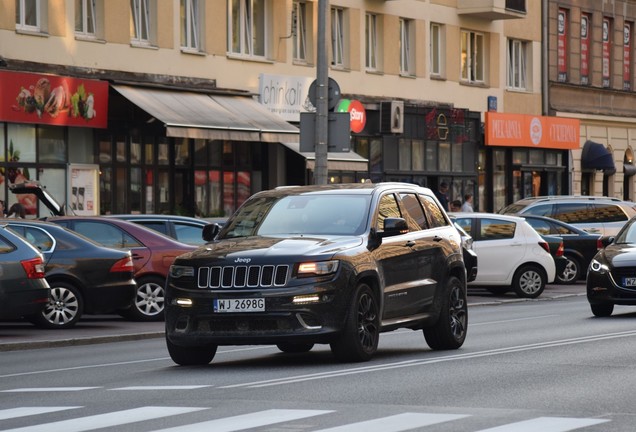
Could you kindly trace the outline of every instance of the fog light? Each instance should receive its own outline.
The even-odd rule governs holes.
[[[295,296],[292,301],[295,304],[306,304],[320,302],[320,296],[317,294],[311,294],[313,295],[309,295]]]
[[[185,307],[189,307],[193,305],[193,303],[191,299],[183,298],[177,298],[175,301],[175,303],[179,306]]]

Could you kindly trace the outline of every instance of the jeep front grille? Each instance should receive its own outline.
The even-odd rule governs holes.
[[[273,287],[281,287],[286,285],[289,275],[289,265],[264,265],[262,266],[228,266],[200,267],[198,271],[198,288],[240,288]]]

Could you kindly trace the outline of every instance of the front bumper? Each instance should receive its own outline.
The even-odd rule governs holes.
[[[166,336],[173,344],[185,346],[196,346],[204,344],[231,345],[262,344],[274,344],[282,342],[295,342],[328,343],[343,327],[349,303],[350,294],[346,286],[333,281],[323,283],[281,288],[235,289],[212,290],[208,289],[186,289],[177,287],[169,279],[166,291],[165,316]],[[231,298],[252,299],[261,298],[265,299],[265,312],[214,312],[214,299],[233,299]],[[294,298],[304,298],[316,294],[317,301],[294,303]],[[179,305],[184,300],[191,302],[188,306]]]
[[[621,286],[611,273],[607,272],[602,273],[589,271],[587,279],[587,297],[590,304],[604,304],[608,303],[620,305],[636,305],[636,287],[625,287]]]

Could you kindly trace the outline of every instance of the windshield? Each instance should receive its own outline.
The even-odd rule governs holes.
[[[618,234],[615,240],[615,243],[630,243],[628,244],[636,243],[636,226],[633,222],[626,225]]]
[[[520,212],[527,206],[524,204],[511,204],[499,210],[498,214],[515,214]]]
[[[287,196],[280,198],[258,198],[252,199],[242,206],[228,223],[226,228],[221,232],[219,238],[232,238],[258,235],[262,236],[275,235],[360,235],[365,231],[368,224],[369,196],[355,195],[325,195],[301,195]]]

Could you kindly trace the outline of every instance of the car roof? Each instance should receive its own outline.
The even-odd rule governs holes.
[[[112,215],[104,215],[105,217],[125,220],[132,221],[140,220],[175,221],[189,222],[201,225],[206,225],[212,222],[202,219],[188,216],[176,215],[150,214],[114,214]]]
[[[355,194],[369,195],[379,191],[395,189],[407,189],[416,190],[421,192],[430,191],[429,189],[412,183],[394,182],[386,182],[376,183],[366,182],[364,183],[348,183],[321,185],[293,186],[281,186],[274,189],[262,191],[255,194],[255,196],[264,196],[273,197],[308,194],[339,194],[344,192]]]
[[[511,215],[507,214],[503,214],[484,212],[449,212],[449,216],[453,218],[492,218],[510,221],[519,222],[524,222],[524,218],[520,216]]]
[[[621,202],[623,201],[615,197],[603,196],[572,195],[553,195],[549,196],[543,196],[527,197],[516,201],[512,204],[527,204],[539,202],[562,201],[604,201]]]

